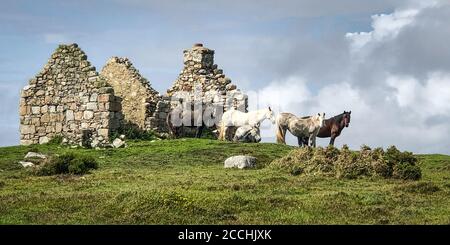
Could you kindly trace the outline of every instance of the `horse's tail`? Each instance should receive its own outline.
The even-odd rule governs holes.
[[[286,144],[285,139],[286,129],[285,125],[282,125],[280,115],[279,116],[276,121],[277,125],[277,134],[276,132],[277,143],[284,144]]]
[[[218,140],[223,140],[225,139],[224,130],[225,132],[224,128],[225,124],[224,126],[224,122],[222,119],[219,124],[218,131],[219,131]]]

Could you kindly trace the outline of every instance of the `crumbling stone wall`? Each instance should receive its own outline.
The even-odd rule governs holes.
[[[20,142],[24,145],[47,142],[52,138],[58,135],[63,136],[65,141],[72,144],[79,144],[85,141],[93,141],[99,144],[107,144],[112,131],[118,127],[122,119],[120,99],[114,95],[114,90],[110,87],[102,87],[106,84],[100,79],[94,67],[90,64],[85,53],[75,44],[69,45],[60,45],[52,55],[41,72],[37,74],[21,92],[20,105]]]
[[[133,65],[128,58],[111,57],[103,68],[100,74],[101,78],[114,88],[115,95],[121,98],[122,104],[122,111],[124,118],[124,123],[130,124],[144,130],[146,130],[154,128],[154,121],[155,113],[158,101],[161,99],[157,91],[152,88],[148,80],[139,74],[139,72]]]
[[[60,45],[52,55],[41,72],[37,74],[21,92],[20,105],[20,142],[24,145],[47,142],[56,136],[62,135],[68,144],[77,144],[88,143],[92,146],[109,144],[111,134],[124,124],[131,123],[144,130],[154,130],[158,132],[168,132],[166,119],[172,108],[181,102],[200,98],[201,103],[218,105],[226,111],[232,107],[247,112],[247,96],[239,90],[214,62],[214,50],[206,48],[201,44],[196,44],[190,49],[184,51],[184,66],[182,71],[171,88],[167,89],[167,95],[162,96],[150,86],[148,80],[141,76],[137,70],[127,58],[114,57],[109,60],[99,75],[87,59],[86,54],[76,44]],[[186,98],[185,93],[190,97]]]
[[[171,108],[178,106],[180,102],[184,102],[189,99],[191,102],[200,100],[203,104],[203,106],[212,104],[216,106],[222,107],[224,111],[234,108],[242,111],[247,112],[248,108],[248,98],[246,94],[242,93],[232,81],[224,74],[222,69],[219,69],[217,64],[214,64],[214,50],[209,49],[200,44],[196,44],[191,48],[183,51],[184,55],[183,60],[184,67],[178,77],[173,84],[167,91],[167,95],[165,104],[169,103]],[[167,107],[164,107],[165,111],[160,112],[158,108],[155,114],[159,122],[163,121],[162,116],[166,116],[168,112]],[[185,97],[187,93],[190,98]]]

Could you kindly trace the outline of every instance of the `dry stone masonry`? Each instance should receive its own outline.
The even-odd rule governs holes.
[[[106,82],[114,88],[115,95],[122,99],[122,112],[124,116],[124,123],[131,124],[144,130],[154,129],[154,120],[157,102],[161,99],[157,91],[151,87],[149,81],[140,75],[139,72],[127,58],[112,57],[103,68],[100,75]]]
[[[179,76],[174,83],[172,87],[167,90],[167,95],[173,96],[182,91],[190,92],[193,97],[197,93],[202,93],[200,95],[205,103],[222,103],[225,111],[231,107],[245,111],[247,111],[247,96],[237,89],[236,85],[232,83],[230,78],[226,77],[222,69],[219,69],[217,64],[214,64],[214,50],[203,47],[203,44],[194,44],[194,46],[190,49],[184,50],[184,59],[183,57],[184,66]]]
[[[111,140],[111,136],[120,126],[132,124],[143,130],[153,130],[159,132],[167,132],[166,117],[174,105],[174,96],[180,93],[188,94],[191,99],[200,96],[202,103],[218,103],[226,110],[232,107],[245,111],[247,110],[247,96],[239,90],[214,62],[214,50],[206,48],[201,44],[196,44],[190,49],[184,51],[184,67],[178,78],[164,96],[158,94],[127,58],[114,57],[109,59],[99,75],[94,67],[89,62],[85,53],[76,44],[60,45],[52,55],[42,70],[21,90],[20,107],[20,143],[24,145],[46,143],[56,136],[62,136],[66,143],[96,146],[108,145]]]
[[[110,134],[118,127],[122,116],[120,99],[114,95],[114,90],[110,87],[105,87],[94,67],[88,62],[86,54],[75,44],[71,45],[60,45],[52,55],[41,72],[37,74],[21,92],[20,105],[20,142],[25,145],[48,142],[53,137],[59,135],[63,136],[65,141],[71,144],[93,141],[102,144],[108,143]]]

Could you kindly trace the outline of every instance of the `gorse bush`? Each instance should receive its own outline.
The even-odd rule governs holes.
[[[363,145],[359,152],[351,151],[345,144],[340,151],[333,146],[312,148],[311,147],[299,148],[293,150],[285,156],[272,162],[270,166],[286,170],[293,175],[305,174],[310,175],[333,176],[337,178],[353,179],[363,176],[377,176],[385,178],[392,178],[408,180],[417,180],[421,178],[421,171],[417,165],[417,158],[410,152],[401,152],[393,146],[389,147],[386,152],[381,148],[376,148],[372,150],[370,147]]]
[[[51,157],[48,161],[44,163],[42,167],[37,170],[37,175],[44,175],[42,176],[61,174],[70,174],[81,175],[89,172],[89,170],[98,168],[98,163],[93,157],[76,155],[72,153],[67,153],[59,156]]]

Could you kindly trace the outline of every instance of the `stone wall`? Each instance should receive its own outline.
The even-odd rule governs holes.
[[[214,55],[215,51],[204,47],[203,44],[194,44],[193,48],[182,51],[184,55],[183,60],[184,65],[181,72],[170,89],[167,90],[167,95],[171,96],[180,91],[195,92],[197,88],[201,88],[202,92],[218,91],[221,95],[225,95],[228,91],[235,94],[240,93],[236,85],[232,84],[232,80],[224,74],[222,69],[219,69],[218,65],[214,63]],[[238,103],[246,103],[244,99]]]
[[[122,125],[135,125],[144,130],[153,130],[159,132],[168,132],[166,119],[168,114],[180,101],[184,102],[200,98],[201,103],[218,105],[226,110],[232,107],[247,112],[247,96],[239,90],[214,62],[214,50],[206,48],[201,44],[196,44],[190,49],[184,51],[184,67],[172,87],[167,90],[167,95],[162,96],[150,86],[148,80],[141,76],[138,71],[127,58],[114,57],[109,60],[99,75],[87,59],[86,54],[76,44],[60,45],[52,55],[41,72],[37,74],[21,92],[20,105],[20,138],[23,145],[47,142],[56,136],[62,136],[68,144],[81,144],[87,142],[92,145],[109,145],[110,135]]]
[[[72,144],[79,144],[87,140],[96,142],[100,144],[107,144],[111,132],[117,128],[122,120],[120,99],[115,96],[112,87],[102,87],[106,84],[100,78],[94,67],[90,64],[85,53],[75,44],[69,45],[60,45],[52,55],[41,72],[37,74],[21,92],[20,105],[20,133],[21,144],[25,145],[39,143],[45,143],[57,135],[63,136],[65,141]]]
[[[101,78],[114,88],[115,95],[121,98],[122,102],[122,111],[125,123],[134,125],[143,130],[153,129],[154,125],[153,118],[155,117],[155,113],[158,101],[161,99],[157,91],[151,87],[149,81],[139,74],[139,72],[127,58],[112,57],[103,68],[100,74]]]
[[[225,112],[232,107],[242,111],[247,112],[248,108],[248,98],[246,94],[242,93],[232,81],[224,74],[222,69],[219,69],[217,64],[214,64],[214,50],[209,49],[200,44],[195,44],[192,48],[183,51],[184,55],[183,60],[184,67],[178,77],[173,84],[167,91],[167,95],[170,102],[171,108],[178,105],[180,101],[183,102],[187,100],[194,101],[201,100],[204,105],[212,104],[221,106]],[[166,114],[156,113],[157,116]],[[186,94],[191,97],[186,99]],[[162,121],[163,118],[158,119]]]

